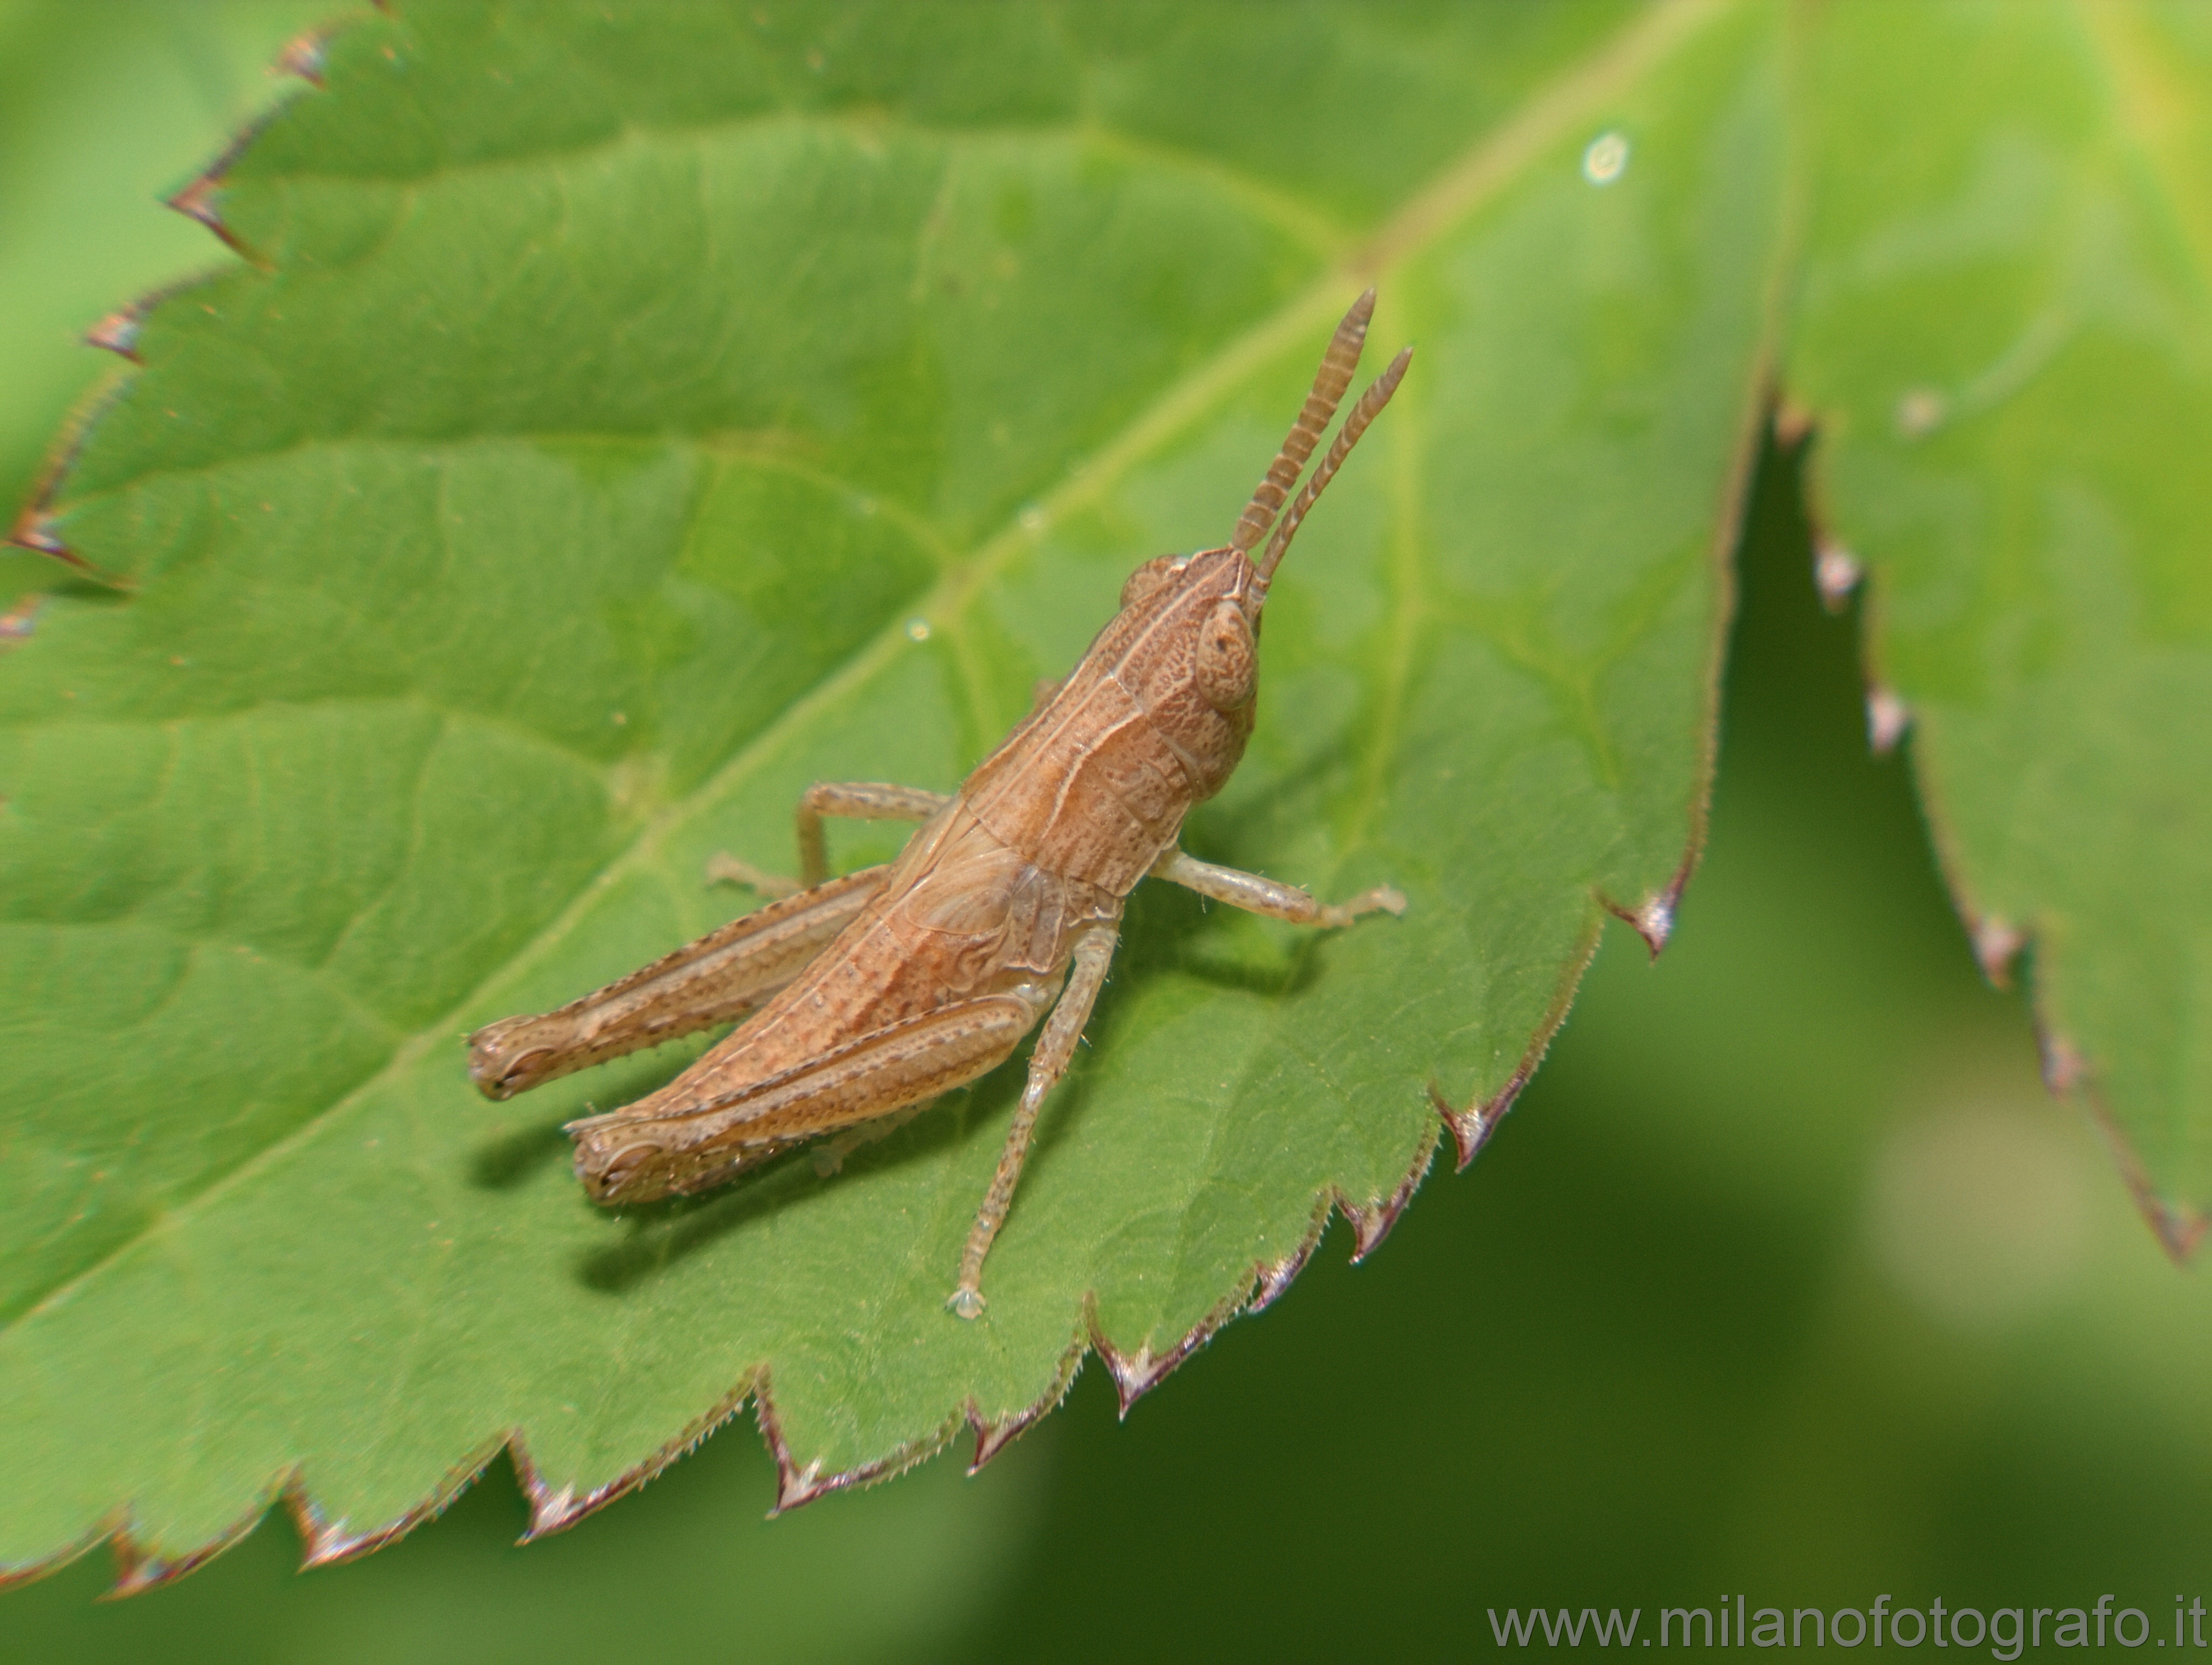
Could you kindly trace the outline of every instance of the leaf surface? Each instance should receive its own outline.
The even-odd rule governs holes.
[[[131,380],[30,529],[131,588],[60,587],[0,669],[0,960],[14,1095],[1,1178],[3,1561],[24,1566],[120,1529],[148,1577],[234,1531],[287,1487],[319,1558],[377,1542],[514,1441],[544,1530],[636,1480],[751,1396],[783,1468],[785,1504],[918,1460],[972,1422],[983,1455],[1053,1403],[1094,1346],[1132,1398],[1244,1305],[1280,1293],[1338,1203],[1371,1247],[1431,1162],[1440,1093],[1470,1152],[1534,1066],[1612,905],[1660,939],[1703,825],[1733,518],[1763,393],[1784,203],[1778,21],[1762,7],[1316,9],[1293,30],[1256,11],[574,9],[422,4],[339,35],[324,73],[195,198],[251,258],[150,311]],[[702,879],[716,851],[783,865],[794,797],[812,779],[890,778],[947,790],[1082,649],[1139,560],[1222,542],[1298,402],[1335,314],[1370,278],[1384,292],[1374,340],[1418,343],[1413,375],[1304,532],[1269,608],[1260,730],[1239,775],[1190,822],[1188,848],[1336,895],[1388,879],[1412,906],[1322,941],[1143,886],[1084,1061],[1053,1100],[973,1325],[942,1307],[1019,1085],[1013,1065],[821,1178],[802,1156],[693,1203],[606,1214],[569,1177],[562,1121],[650,1090],[691,1056],[674,1047],[490,1105],[469,1088],[460,1036],[495,1016],[558,1004],[744,906]],[[887,857],[894,831],[837,830],[841,865]]]
[[[1816,132],[1806,263],[1790,357],[1790,388],[1820,424],[1820,477],[1838,578],[1846,554],[1869,571],[1872,709],[1877,728],[1910,722],[1914,764],[1946,870],[1987,968],[2001,979],[2025,947],[2050,1080],[2104,1119],[2148,1214],[2177,1256],[2195,1243],[2212,1196],[2212,564],[2206,561],[2203,482],[2212,397],[2212,33],[2196,9],[2130,4],[1827,9],[1805,52]]]

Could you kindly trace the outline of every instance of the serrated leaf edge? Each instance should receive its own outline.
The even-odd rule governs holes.
[[[1993,989],[2009,992],[2022,962],[2031,964],[2040,936],[2035,922],[2002,916],[1978,901],[1945,810],[1942,790],[1922,764],[1911,740],[1913,714],[1910,704],[1882,680],[1879,616],[1885,587],[1878,560],[1848,552],[1851,583],[1833,595],[1826,562],[1845,548],[1834,532],[1817,445],[1820,416],[1806,407],[1791,405],[1797,418],[1786,431],[1778,422],[1776,438],[1803,467],[1805,512],[1815,556],[1810,578],[1831,613],[1855,605],[1857,656],[1865,691],[1869,751],[1875,757],[1904,757],[1941,877],[1975,960]],[[2185,1268],[2212,1225],[2212,1214],[2160,1191],[2104,1093],[2094,1065],[2066,1031],[2031,976],[2025,1000],[2037,1040],[2043,1081],[2054,1099],[2077,1101],[2096,1129],[2136,1208],[2170,1260]]]

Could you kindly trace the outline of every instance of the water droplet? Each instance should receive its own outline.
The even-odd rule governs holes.
[[[1593,140],[1585,149],[1582,160],[1582,172],[1587,181],[1594,185],[1603,186],[1615,182],[1623,175],[1630,157],[1630,146],[1626,136],[1616,130],[1609,130]]]
[[[1024,530],[1034,536],[1042,532],[1047,524],[1047,515],[1042,506],[1032,503],[1024,506],[1018,516],[1018,523]]]
[[[1876,755],[1886,755],[1894,749],[1911,723],[1911,709],[1895,692],[1880,687],[1870,691],[1866,702],[1870,748]]]
[[[1928,388],[1917,388],[1908,391],[1899,400],[1894,421],[1900,434],[1908,439],[1921,438],[1932,432],[1943,422],[1948,414],[1948,403],[1942,392]]]
[[[909,639],[917,643],[927,642],[932,634],[931,627],[925,618],[916,617],[908,621],[905,627],[905,633]]]

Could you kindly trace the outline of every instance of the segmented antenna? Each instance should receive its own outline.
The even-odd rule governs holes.
[[[1270,578],[1304,517],[1370,424],[1392,397],[1411,360],[1413,348],[1402,348],[1381,376],[1364,392],[1348,415],[1333,445],[1277,529],[1255,570],[1262,584]]]
[[[1306,401],[1276,457],[1239,519],[1230,542],[1231,548],[1248,553],[1264,538],[1331,419],[1358,366],[1376,294],[1371,287],[1355,301],[1338,326]]]

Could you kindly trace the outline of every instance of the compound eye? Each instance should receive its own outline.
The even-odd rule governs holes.
[[[1225,599],[1217,603],[1202,627],[1195,656],[1194,679],[1201,696],[1214,708],[1225,712],[1243,707],[1252,697],[1255,670],[1255,643],[1250,626],[1238,603]]]
[[[1187,562],[1186,556],[1164,555],[1151,560],[1135,570],[1125,582],[1121,593],[1120,606],[1127,608],[1145,600],[1172,583],[1180,574]]]

